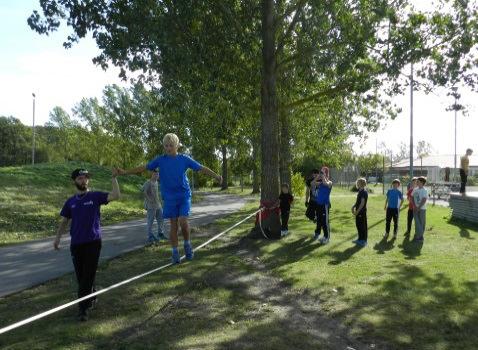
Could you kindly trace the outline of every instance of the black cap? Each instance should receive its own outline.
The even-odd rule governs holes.
[[[72,172],[71,177],[74,181],[78,176],[82,176],[83,175],[89,178],[90,178],[91,174],[88,171],[88,170],[81,168],[77,168],[79,169],[76,169]]]

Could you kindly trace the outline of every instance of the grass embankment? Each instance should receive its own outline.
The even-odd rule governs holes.
[[[47,237],[54,234],[59,222],[59,213],[66,199],[76,192],[70,177],[72,170],[78,167],[86,167],[93,175],[90,184],[92,190],[111,191],[111,169],[95,165],[75,162],[70,162],[59,164],[38,164],[34,166],[10,167],[0,167],[0,245]],[[121,201],[111,203],[102,209],[102,224],[106,225],[136,218],[143,217],[142,196],[140,189],[146,178],[135,176],[119,177],[120,188],[122,193]]]
[[[126,349],[346,349],[339,340],[351,335],[350,345],[356,349],[401,349],[406,350],[475,349],[478,342],[478,227],[449,220],[448,209],[440,207],[429,207],[424,245],[413,243],[403,235],[405,224],[405,209],[402,213],[398,240],[382,240],[384,224],[383,196],[374,194],[369,200],[369,246],[359,249],[350,242],[356,237],[354,220],[350,213],[355,194],[334,190],[333,206],[331,213],[332,240],[324,247],[310,239],[315,226],[305,220],[303,200],[299,198],[293,209],[290,225],[291,234],[281,241],[262,241],[240,240],[251,227],[250,222],[233,231],[230,236],[198,252],[193,262],[168,269],[102,296],[99,307],[88,322],[79,325],[75,319],[75,310],[66,310],[0,337],[0,347],[7,349],[90,349],[103,348]],[[70,275],[0,300],[0,325],[5,325],[75,298],[75,279]],[[105,286],[160,265],[169,260],[169,249],[159,245],[128,254],[101,265],[97,277],[98,284]],[[243,211],[195,232],[195,244],[237,221],[256,207],[256,202]],[[258,270],[258,261],[264,268]],[[346,331],[339,327],[344,323]]]

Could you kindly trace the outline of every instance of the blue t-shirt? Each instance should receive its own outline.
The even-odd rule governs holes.
[[[330,205],[330,195],[332,188],[322,183],[320,184],[319,184],[315,191],[314,198],[315,196],[315,201],[320,205]]]
[[[71,241],[71,245],[75,245],[89,242],[101,239],[100,214],[100,206],[108,204],[108,192],[88,192],[82,196],[77,194],[69,198],[65,203],[60,213],[61,216],[72,220],[70,229]]]
[[[202,165],[188,156],[181,154],[177,154],[176,156],[162,155],[157,157],[148,163],[146,167],[148,170],[152,171],[159,167],[160,185],[160,189],[163,200],[177,200],[191,197],[191,192],[186,174],[187,169],[191,169],[197,171],[202,169]]]
[[[394,209],[398,209],[399,208],[399,204],[403,199],[403,197],[402,192],[397,189],[393,188],[388,190],[386,195],[388,200],[388,208]]]

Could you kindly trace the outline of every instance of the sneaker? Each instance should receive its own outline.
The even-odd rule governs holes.
[[[89,308],[92,310],[96,310],[98,306],[98,299],[95,297],[91,302],[91,304]]]
[[[172,252],[172,263],[175,264],[180,264],[181,260],[180,259],[179,251],[177,250],[176,250]]]
[[[354,244],[358,244],[359,240],[358,239],[351,242]]]
[[[320,236],[320,234],[314,233],[313,239],[316,240],[318,240]]]
[[[325,245],[329,243],[329,238],[323,237],[320,241],[321,244]]]
[[[286,231],[285,230],[281,230],[281,237],[284,237],[286,235]]]
[[[87,321],[88,319],[88,315],[86,310],[80,310],[78,316],[78,321],[83,322]]]
[[[361,247],[365,247],[367,245],[367,241],[363,240],[358,240],[356,244]]]
[[[390,233],[384,233],[383,236],[383,238],[388,238],[389,234]]]
[[[192,260],[194,256],[194,252],[192,247],[191,244],[184,244],[185,255],[187,260]]]

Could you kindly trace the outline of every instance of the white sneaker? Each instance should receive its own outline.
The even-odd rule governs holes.
[[[320,240],[320,243],[324,245],[329,243],[329,238],[322,237]]]

